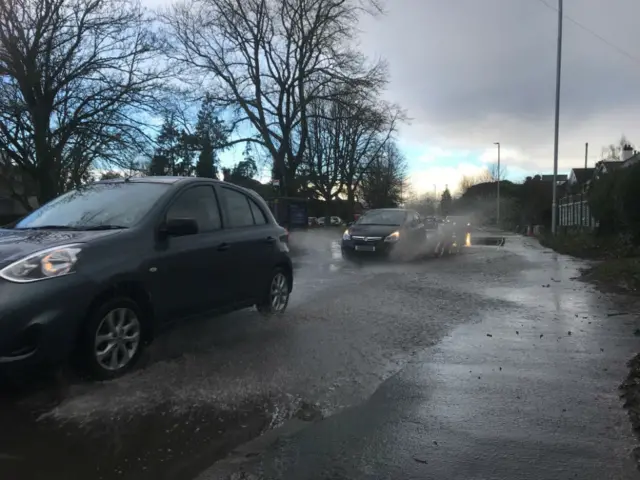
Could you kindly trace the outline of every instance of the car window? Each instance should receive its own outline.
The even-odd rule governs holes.
[[[27,216],[16,225],[16,229],[27,228],[64,227],[78,229],[104,227],[110,226],[127,228],[136,225],[146,215],[169,188],[168,184],[148,182],[116,182],[90,184],[71,191],[59,197],[44,205]]]
[[[182,218],[194,218],[198,224],[199,232],[208,232],[220,229],[221,225],[220,215],[217,201],[213,187],[204,185],[191,188],[180,194],[179,196],[170,207],[166,216],[167,220]]]
[[[254,222],[257,225],[263,225],[267,224],[267,220],[263,211],[257,204],[256,202],[249,198],[248,199],[249,203],[252,214],[253,214]]]
[[[234,228],[250,226],[254,226],[254,217],[250,206],[249,199],[247,196],[235,190],[223,187],[222,191],[225,198],[227,208],[229,215],[229,227]]]
[[[371,210],[359,218],[356,223],[359,225],[390,225],[388,226],[402,225],[405,223],[407,216],[407,212],[400,210]]]

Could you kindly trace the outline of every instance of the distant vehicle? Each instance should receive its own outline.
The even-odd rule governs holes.
[[[319,222],[317,217],[308,217],[308,225],[309,227],[318,226]]]
[[[373,256],[378,255],[385,256],[396,255],[402,257],[418,254],[425,244],[426,237],[425,232],[425,226],[416,211],[403,209],[379,209],[368,211],[346,229],[343,235],[341,245],[342,254],[346,258],[354,258],[358,256]]]
[[[426,216],[428,217],[424,217],[423,221],[425,225],[425,229],[428,230],[436,230],[438,226],[438,221],[436,217],[432,216]]]
[[[339,226],[344,224],[343,220],[339,217],[335,216],[331,216],[330,219],[330,225],[333,226]],[[317,220],[317,224],[321,226],[324,226],[326,221],[326,217],[318,217]]]
[[[31,213],[10,229],[0,229],[0,369],[22,371],[23,367],[54,365],[72,358],[79,367],[96,378],[107,379],[121,375],[132,367],[144,348],[164,326],[193,316],[254,306],[265,315],[280,314],[286,309],[293,283],[293,270],[286,243],[287,230],[279,226],[265,202],[252,191],[224,182],[194,177],[148,177],[99,182],[68,192]]]

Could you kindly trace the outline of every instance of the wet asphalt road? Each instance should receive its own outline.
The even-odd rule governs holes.
[[[637,349],[637,319],[626,314],[608,318],[608,313],[638,309],[603,296],[573,278],[580,264],[536,247],[531,240],[512,237],[504,247],[471,247],[458,257],[406,264],[376,263],[359,266],[343,263],[336,243],[325,233],[310,233],[295,240],[307,247],[297,259],[296,281],[290,308],[284,317],[266,321],[250,309],[215,319],[189,323],[157,340],[138,371],[114,382],[91,384],[69,378],[25,392],[6,394],[0,405],[0,478],[22,479],[117,478],[191,479],[206,469],[199,478],[501,478],[635,478],[627,460],[635,442],[616,391],[626,372],[625,362]],[[220,455],[264,431],[271,432],[207,470]]]
[[[423,321],[468,319],[435,347],[419,351],[399,372],[384,382],[370,398],[360,404],[291,435],[283,434],[272,444],[243,448],[250,458],[232,457],[201,475],[197,480],[224,479],[534,479],[624,479],[639,478],[630,454],[636,443],[616,390],[626,373],[625,361],[638,351],[638,340],[633,334],[639,319],[624,312],[638,312],[637,304],[619,299],[615,303],[575,280],[580,263],[541,248],[531,240],[512,236],[503,251],[485,248],[438,267],[435,277],[430,268],[411,275],[415,297],[440,297],[442,291],[456,289],[455,298],[442,297],[447,317],[439,310],[423,309]],[[403,328],[401,315],[393,318],[399,328]]]

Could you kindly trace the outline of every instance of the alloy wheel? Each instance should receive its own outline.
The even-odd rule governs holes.
[[[132,309],[120,307],[109,311],[100,322],[95,335],[94,354],[99,365],[107,371],[116,371],[124,368],[131,362],[140,347],[141,325],[137,315]]]
[[[288,282],[286,277],[283,273],[279,272],[273,277],[270,289],[270,299],[272,311],[275,313],[281,313],[286,307],[288,302],[289,292]]]

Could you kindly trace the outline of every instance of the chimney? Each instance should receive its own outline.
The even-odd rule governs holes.
[[[634,151],[632,146],[628,144],[625,144],[622,150],[621,160],[624,161],[628,160],[630,158],[634,155]]]

